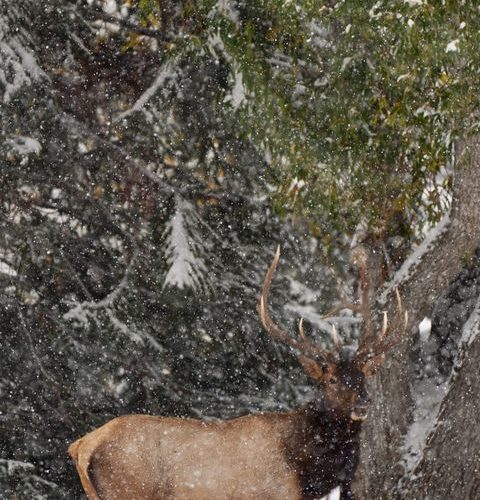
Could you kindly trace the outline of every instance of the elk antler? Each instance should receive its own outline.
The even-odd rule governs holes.
[[[365,364],[368,360],[376,359],[378,364],[382,363],[381,355],[385,354],[389,350],[394,347],[400,342],[408,327],[408,311],[404,311],[399,291],[395,290],[397,302],[397,311],[392,325],[389,328],[387,313],[384,311],[382,329],[378,335],[374,338],[370,312],[369,301],[367,285],[368,281],[366,266],[361,272],[361,278],[362,294],[361,305],[364,322],[364,335],[354,359],[360,364]]]
[[[314,359],[321,359],[328,363],[335,363],[333,354],[310,342],[305,336],[303,329],[303,320],[300,321],[299,327],[300,341],[293,338],[289,335],[272,320],[268,311],[268,301],[270,285],[280,257],[280,247],[278,245],[275,256],[267,272],[262,288],[261,294],[257,306],[257,310],[263,325],[266,331],[270,336],[279,341],[288,345],[292,348],[297,350],[305,356]]]
[[[335,347],[336,352],[339,353],[340,351],[340,343],[339,338],[337,334],[336,328],[334,324],[332,324],[332,328],[331,333],[332,340]]]

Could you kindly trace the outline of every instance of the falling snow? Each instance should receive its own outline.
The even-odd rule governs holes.
[[[341,500],[354,473],[359,498],[412,498],[411,487],[424,479],[425,463],[435,458],[437,433],[454,428],[466,405],[478,405],[478,384],[472,382],[455,408],[451,409],[452,396],[464,380],[464,367],[477,360],[480,323],[480,285],[478,156],[478,33],[467,1],[446,19],[453,6],[423,0],[327,3],[236,1],[195,2],[98,0],[80,2],[19,0],[0,7],[0,350],[0,497],[40,500],[82,498],[82,487],[66,448],[78,438],[123,414],[159,415],[176,424],[164,431],[180,437],[161,468],[192,460],[192,469],[172,468],[190,490],[226,485],[214,500],[258,493],[273,498],[315,496],[324,500]],[[135,428],[140,437],[114,449],[134,461],[125,474],[126,487],[141,475],[145,443],[157,452],[152,433]],[[434,477],[432,482],[456,486],[465,498],[474,498],[473,456],[461,464],[452,453],[449,477]],[[394,302],[398,289],[411,316],[406,333],[391,350],[384,348],[401,330],[389,316],[392,331],[375,322]],[[273,320],[267,317],[258,296],[278,244],[282,251],[266,305]],[[371,400],[367,420],[360,425],[364,402],[349,407],[336,391]],[[367,255],[376,266],[362,267],[361,257]],[[182,434],[183,424],[203,431]],[[236,429],[227,439],[218,429]],[[301,426],[280,427],[290,418]],[[168,488],[180,487],[167,477]]]

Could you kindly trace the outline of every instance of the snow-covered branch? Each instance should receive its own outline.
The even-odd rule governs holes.
[[[204,277],[208,271],[202,258],[198,254],[201,247],[199,237],[195,234],[193,224],[190,219],[193,215],[191,204],[177,194],[175,197],[175,212],[167,225],[164,233],[167,243],[167,253],[170,267],[165,277],[163,288],[170,286],[174,286],[181,289],[186,288],[190,288],[196,290],[200,289],[204,284]]]
[[[173,64],[170,62],[166,62],[160,70],[152,83],[142,94],[129,109],[126,110],[119,114],[113,121],[118,122],[126,118],[135,112],[141,111],[157,92],[161,89],[165,88],[167,81],[174,79],[176,77],[176,73],[173,69]]]

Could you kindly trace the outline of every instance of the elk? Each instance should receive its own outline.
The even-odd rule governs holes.
[[[266,275],[257,307],[263,327],[272,338],[287,345],[297,353],[300,364],[318,388],[312,400],[298,409],[282,413],[260,413],[222,421],[209,421],[141,415],[127,415],[116,418],[74,442],[68,450],[75,463],[81,482],[89,500],[163,500],[167,499],[202,500],[236,499],[240,500],[267,499],[295,500],[320,498],[339,485],[344,498],[353,498],[351,484],[359,458],[359,431],[367,413],[368,397],[365,386],[365,377],[373,375],[383,361],[385,352],[398,343],[407,327],[408,315],[403,313],[399,294],[396,318],[389,329],[385,314],[382,328],[376,337],[370,332],[371,322],[364,319],[363,338],[353,359],[341,359],[338,338],[334,330],[332,335],[336,348],[332,351],[327,351],[306,338],[300,321],[298,338],[291,337],[271,319],[267,306],[270,286],[280,255],[279,247]],[[361,306],[366,314],[367,293],[363,296]]]

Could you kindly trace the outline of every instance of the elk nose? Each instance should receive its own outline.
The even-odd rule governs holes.
[[[351,413],[351,419],[357,421],[362,421],[366,419],[367,415],[367,405],[361,406],[356,405],[354,409]]]
[[[351,414],[351,420],[359,420],[361,421],[366,419],[368,411],[368,407],[369,399],[366,394],[359,397],[356,402],[355,406]]]

